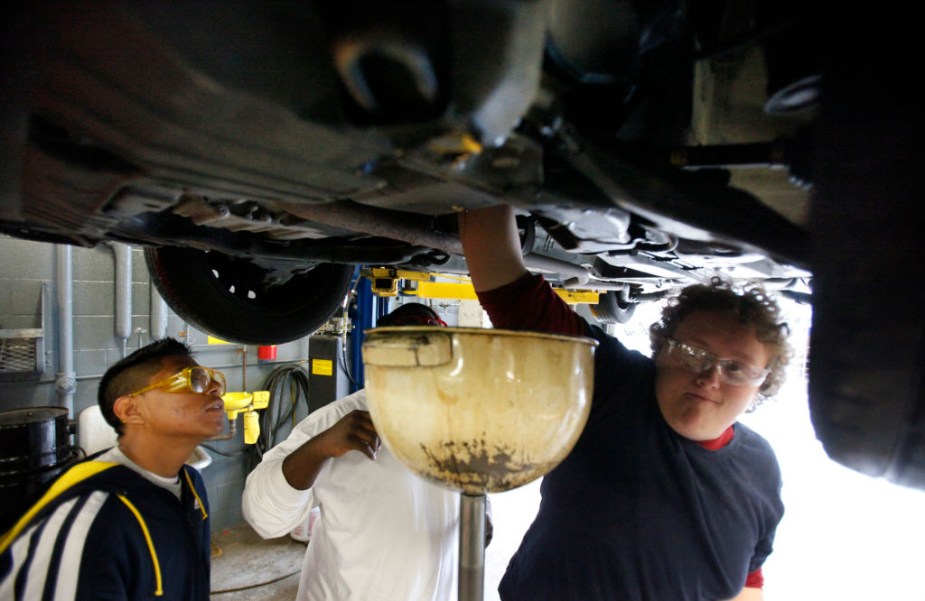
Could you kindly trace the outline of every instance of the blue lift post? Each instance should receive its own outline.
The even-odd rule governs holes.
[[[362,278],[356,286],[356,314],[353,320],[353,327],[351,339],[352,371],[351,393],[364,387],[364,373],[361,348],[364,336],[363,332],[367,329],[373,328],[384,314],[386,303],[382,303],[378,297],[373,294],[370,279]],[[358,271],[356,277],[360,277]]]

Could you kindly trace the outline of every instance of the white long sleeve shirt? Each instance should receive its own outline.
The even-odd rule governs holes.
[[[299,423],[287,439],[269,451],[247,478],[242,501],[244,518],[264,539],[286,535],[305,520],[312,507],[319,506],[320,514],[314,525],[303,564],[297,601],[448,601],[456,599],[459,494],[424,480],[399,463],[383,444],[374,461],[356,450],[327,462],[309,490],[298,490],[289,485],[282,472],[282,460],[314,436],[328,429],[352,410],[367,410],[365,392],[361,390],[315,411]]]

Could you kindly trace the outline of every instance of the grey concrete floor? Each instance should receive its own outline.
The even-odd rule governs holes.
[[[212,533],[211,601],[291,601],[295,599],[298,587],[300,569],[307,545],[286,536],[275,539],[263,540],[247,524]]]
[[[306,547],[305,543],[298,542],[287,536],[263,541],[246,523],[236,527],[213,532],[212,587],[211,601],[294,601],[298,588],[299,574]],[[523,487],[503,493],[490,495],[494,527],[494,539],[486,550],[485,561],[485,585],[483,601],[498,601],[497,587],[510,558],[535,514],[539,499],[539,480]]]

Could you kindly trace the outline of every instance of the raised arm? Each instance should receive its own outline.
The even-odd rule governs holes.
[[[492,290],[511,283],[528,273],[523,258],[520,241],[512,208],[507,205],[498,205],[480,209],[471,210],[458,214],[459,229],[469,271],[476,293]]]
[[[584,321],[573,312],[540,276],[531,276],[525,265],[513,211],[509,206],[502,205],[465,212],[459,215],[460,236],[473,285],[481,303],[495,327],[518,330],[528,330],[571,335],[583,335],[585,330]]]
[[[341,418],[337,423],[310,439],[286,457],[282,463],[282,472],[289,485],[296,489],[305,490],[312,486],[325,463],[354,450],[362,453],[374,461],[380,442],[368,411],[355,410]]]

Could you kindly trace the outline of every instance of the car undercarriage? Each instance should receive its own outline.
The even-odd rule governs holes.
[[[637,306],[714,277],[761,285],[814,306],[812,393],[816,429],[831,455],[865,472],[925,487],[925,411],[921,410],[923,317],[910,325],[897,316],[920,313],[921,293],[894,300],[896,285],[921,275],[921,209],[909,201],[918,127],[910,100],[886,65],[918,48],[897,14],[830,11],[820,2],[513,0],[238,2],[33,2],[4,8],[0,231],[17,237],[87,246],[114,240],[144,246],[152,279],[174,312],[222,338],[249,343],[277,343],[311,334],[340,307],[358,266],[393,266],[433,273],[467,273],[455,226],[458,211],[500,202],[517,208],[527,265],[561,286],[602,292],[601,312],[620,322]],[[857,31],[864,31],[870,43],[858,47]]]

